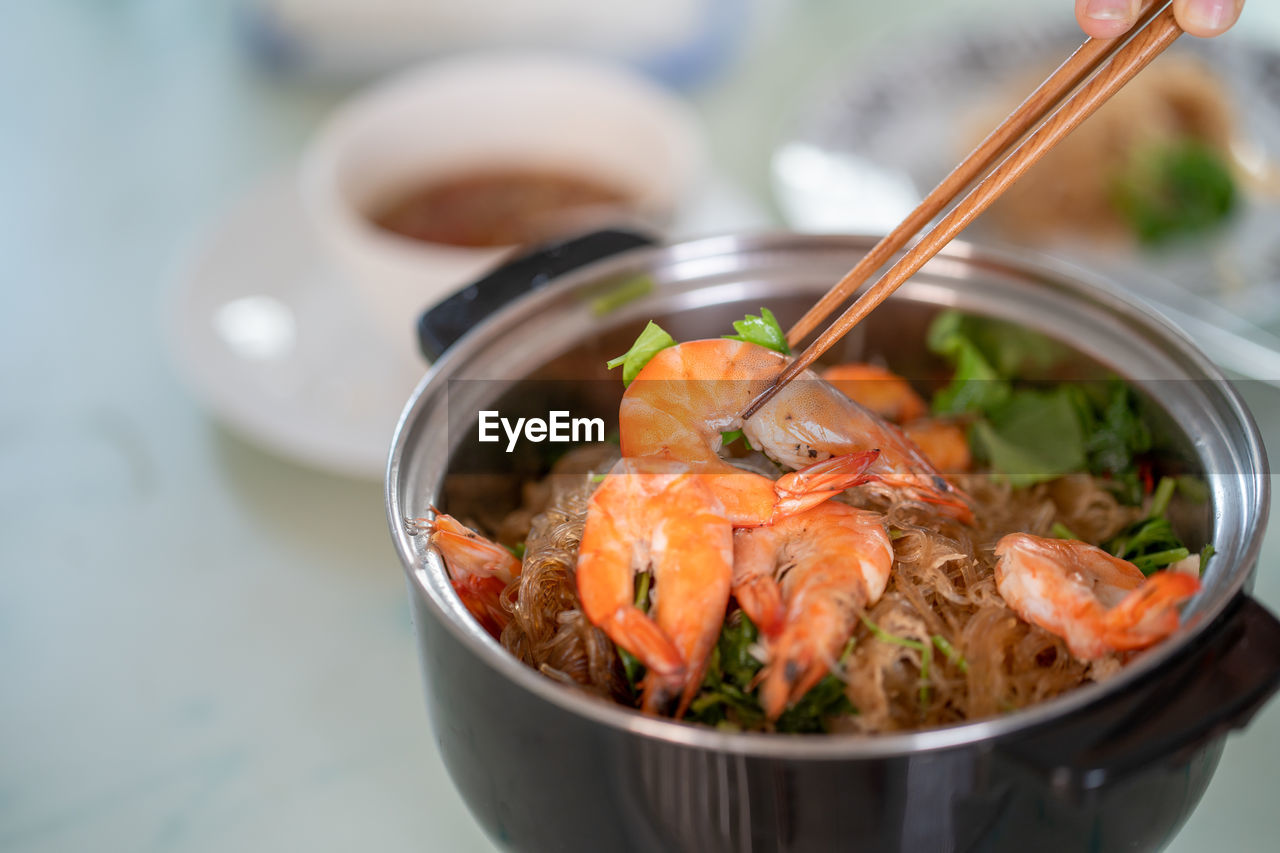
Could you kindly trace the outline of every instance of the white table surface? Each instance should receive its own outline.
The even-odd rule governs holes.
[[[443,771],[425,718],[404,583],[387,533],[380,483],[340,478],[289,464],[239,439],[212,420],[167,364],[158,307],[180,253],[217,208],[260,177],[290,167],[307,135],[346,87],[272,76],[247,63],[236,38],[231,3],[45,0],[9,5],[0,36],[0,329],[0,851],[491,850]],[[1002,8],[995,2],[860,4],[853,0],[794,0],[726,74],[691,94],[709,125],[713,152],[721,170],[767,206],[767,157],[798,90],[859,50],[908,26],[913,16]],[[1280,830],[1274,785],[1280,765],[1280,703],[1272,703],[1245,733],[1232,736],[1212,787],[1170,850],[1272,850]],[[1245,389],[1273,453],[1280,442],[1280,394],[1253,386]],[[1280,536],[1272,529],[1255,594],[1280,609]],[[1243,25],[1280,39],[1280,14],[1252,0]],[[1047,9],[1069,6],[1068,0],[1038,0]]]

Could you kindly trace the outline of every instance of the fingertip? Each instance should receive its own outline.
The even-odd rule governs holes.
[[[1238,19],[1243,7],[1243,0],[1175,0],[1173,5],[1175,17],[1179,25],[1187,34],[1202,38],[1211,38],[1222,34],[1232,27]]]
[[[1075,5],[1076,18],[1081,29],[1090,37],[1102,39],[1115,38],[1127,32],[1137,22],[1138,4],[1132,0],[1076,0]]]

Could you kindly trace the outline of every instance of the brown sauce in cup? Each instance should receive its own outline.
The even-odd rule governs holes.
[[[379,227],[416,240],[466,247],[492,247],[525,244],[549,237],[576,218],[586,219],[591,213],[626,207],[630,199],[624,191],[601,182],[565,172],[511,168],[464,173],[425,185],[400,197],[371,218]]]

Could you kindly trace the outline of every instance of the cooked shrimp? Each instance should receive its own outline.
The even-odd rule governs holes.
[[[787,467],[796,468],[827,458],[878,449],[879,457],[867,472],[892,489],[902,490],[965,522],[973,517],[966,496],[948,483],[903,433],[810,372],[785,387],[746,423],[739,413],[776,377],[786,363],[786,357],[766,347],[734,340],[716,339],[686,342],[658,352],[629,386],[619,409],[621,448],[625,457],[651,456],[686,461],[707,472],[733,473],[736,469],[718,456],[723,432],[742,428],[752,445]]]
[[[997,589],[1010,607],[1024,619],[1064,639],[1073,655],[1084,660],[1095,660],[1113,652],[1146,648],[1172,633],[1179,625],[1178,605],[1193,596],[1200,588],[1199,580],[1185,573],[1162,571],[1145,577],[1136,566],[1082,541],[1043,538],[1023,533],[1005,535],[996,546],[998,561],[995,571]]]
[[[954,422],[929,418],[922,418],[903,425],[903,431],[912,442],[922,451],[925,456],[939,471],[951,474],[967,472],[972,463],[968,440],[962,428]]]
[[[830,501],[766,527],[738,530],[734,538],[733,592],[743,610],[761,630],[769,659],[762,671],[761,704],[772,720],[809,691],[832,667],[852,632],[863,609],[879,600],[886,587],[895,555],[881,515]]]
[[[831,366],[822,371],[821,378],[851,399],[885,419],[900,424],[924,417],[928,412],[927,404],[905,379],[882,367],[866,363],[848,363]]]
[[[415,520],[416,531],[428,534],[428,543],[439,551],[449,572],[453,587],[470,613],[496,639],[511,616],[500,604],[500,597],[507,586],[521,572],[521,562],[508,549],[487,539],[446,514],[435,511],[434,518]]]
[[[653,457],[620,460],[591,498],[579,554],[576,582],[586,617],[649,668],[641,707],[656,712],[676,693],[682,694],[677,716],[681,715],[701,683],[708,656],[723,624],[733,566],[732,528],[736,524],[762,525],[808,508],[865,480],[864,470],[878,455],[873,452],[829,459],[783,476],[777,481],[745,471],[707,473],[680,461]],[[633,601],[634,573],[646,569],[653,571],[654,606],[651,619]],[[738,506],[734,514],[728,511],[720,496],[725,495]]]
[[[586,617],[647,667],[641,707],[655,714],[677,693],[682,697],[677,715],[681,715],[702,681],[708,655],[719,634],[728,600],[733,559],[732,530],[721,504],[702,478],[679,463],[668,461],[622,459],[591,497],[576,570],[579,594]],[[648,615],[635,603],[634,572],[647,569],[653,573],[653,608]]]

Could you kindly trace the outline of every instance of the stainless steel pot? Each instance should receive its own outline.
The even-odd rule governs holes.
[[[1109,680],[1003,717],[917,733],[873,737],[734,734],[650,717],[588,697],[522,666],[478,627],[454,595],[441,562],[407,522],[435,504],[457,512],[494,512],[516,505],[519,480],[546,464],[541,445],[523,454],[475,441],[480,409],[517,415],[547,412],[549,395],[573,413],[615,417],[621,384],[604,370],[604,360],[625,350],[646,320],[655,319],[679,338],[701,337],[766,304],[785,321],[797,315],[872,246],[871,239],[780,235],[714,238],[658,247],[625,232],[603,232],[516,261],[424,315],[420,327],[424,349],[438,360],[413,395],[398,426],[388,471],[387,502],[393,538],[407,572],[432,722],[446,765],[476,817],[496,841],[518,850],[1128,850],[1157,848],[1177,830],[1205,790],[1229,730],[1245,724],[1280,680],[1280,624],[1248,596],[1268,509],[1268,481],[1264,449],[1252,420],[1228,382],[1180,332],[1077,270],[954,244],[876,311],[846,344],[849,355],[884,355],[892,364],[928,367],[922,332],[933,314],[945,306],[1017,322],[1072,346],[1074,375],[1121,374],[1141,391],[1169,467],[1203,472],[1211,495],[1206,507],[1180,507],[1179,532],[1194,543],[1212,541],[1218,551],[1178,633]],[[620,292],[643,295],[601,314],[601,299]]]

